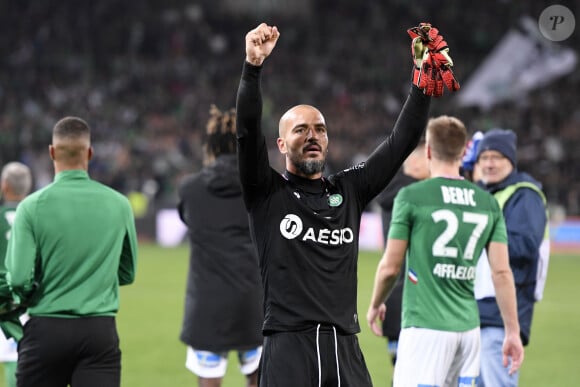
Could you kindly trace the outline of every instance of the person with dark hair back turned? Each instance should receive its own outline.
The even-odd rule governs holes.
[[[110,188],[89,178],[88,165],[93,154],[89,125],[78,117],[65,117],[54,125],[49,153],[55,168],[54,182],[25,198],[18,206],[8,246],[6,259],[7,277],[15,303],[26,306],[30,318],[24,326],[24,334],[18,345],[17,386],[22,387],[64,387],[68,385],[87,387],[120,387],[121,356],[115,318],[119,305],[119,286],[134,282],[137,253],[137,241],[133,214],[127,198]]]
[[[178,209],[181,220],[187,225],[190,249],[190,257],[185,300],[185,311],[180,339],[187,345],[186,367],[199,377],[199,387],[220,387],[226,371],[229,350],[237,351],[241,372],[245,375],[248,387],[256,387],[262,342],[261,323],[263,318],[262,305],[263,295],[256,251],[252,242],[247,214],[243,203],[236,156],[236,116],[234,108],[222,113],[216,106],[212,106],[206,132],[204,165],[202,170],[186,177],[180,185]]]
[[[505,328],[503,340],[503,357],[512,361],[509,372],[515,373],[523,362],[524,352],[520,338],[513,276],[509,266],[506,229],[502,213],[494,197],[460,175],[460,169],[467,142],[467,132],[462,122],[455,117],[442,116],[429,120],[426,131],[426,155],[429,162],[430,178],[402,188],[396,196],[386,249],[377,269],[374,288],[367,316],[367,322],[375,334],[382,335],[376,318],[384,319],[386,311],[384,301],[394,286],[403,263],[406,258],[402,313],[402,321],[393,383],[393,387],[422,386],[435,386],[448,387],[477,385],[480,371],[480,333],[477,303],[473,293],[476,266],[483,250],[487,248],[499,309]]]
[[[403,162],[417,145],[426,124],[431,95],[441,95],[442,90],[426,80],[441,80],[444,72],[452,87],[459,88],[451,79],[446,44],[436,29],[425,23],[412,31],[423,35],[412,40],[416,68],[410,92],[392,132],[364,162],[323,178],[331,131],[321,111],[310,105],[296,105],[284,113],[279,121],[277,147],[285,159],[286,170],[281,174],[270,166],[265,138],[261,128],[262,100],[260,86],[263,63],[273,50],[280,36],[277,27],[263,23],[246,34],[246,56],[237,96],[237,127],[239,167],[245,205],[249,213],[251,228],[258,250],[264,293],[264,341],[259,383],[261,387],[371,386],[372,382],[356,335],[360,330],[357,309],[357,276],[358,240],[362,213],[371,200],[385,188]]]

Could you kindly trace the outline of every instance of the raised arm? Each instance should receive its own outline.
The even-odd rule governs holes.
[[[280,34],[276,26],[270,26],[265,23],[261,23],[259,26],[247,33],[245,38],[246,50],[246,62],[247,62],[255,66],[261,66],[265,59],[270,55],[276,44]]]
[[[260,193],[260,184],[265,184],[270,170],[267,149],[264,136],[261,130],[262,100],[260,86],[262,65],[264,61],[271,53],[280,35],[277,28],[263,23],[246,34],[246,56],[241,79],[238,90],[236,105],[236,120],[238,147],[238,158],[240,175],[246,207],[249,208],[254,204]]]
[[[408,156],[416,147],[425,128],[428,118],[430,102],[430,97],[426,96],[416,86],[412,86],[410,92],[392,131],[390,135],[376,148],[366,161],[366,166],[365,170],[367,174],[365,178],[366,182],[375,183],[370,188],[373,190],[370,192],[371,198],[377,195],[391,180],[404,161]]]
[[[444,84],[451,91],[459,90],[459,84],[454,77],[450,67],[454,64],[448,54],[449,50],[446,42],[440,34],[438,30],[427,23],[422,23],[417,27],[410,28],[408,32],[412,39],[411,48],[411,56],[414,64],[411,90],[392,131],[388,138],[380,144],[367,160],[364,179],[369,183],[369,200],[378,194],[389,182],[407,157],[417,145],[427,123],[431,96],[438,97],[443,95]]]

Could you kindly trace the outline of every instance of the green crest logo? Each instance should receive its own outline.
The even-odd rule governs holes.
[[[343,201],[343,199],[342,195],[338,194],[332,194],[334,195],[330,195],[328,199],[328,204],[332,207],[337,207],[341,205]]]

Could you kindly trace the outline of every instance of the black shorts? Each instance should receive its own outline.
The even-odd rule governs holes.
[[[65,387],[69,385],[87,387],[120,387],[121,355],[119,347],[119,341],[114,317],[93,317],[71,318],[31,317],[24,327],[24,336],[18,344],[18,359],[16,376],[18,387]]]
[[[319,329],[315,327],[304,331],[292,332],[278,332],[265,336],[260,368],[259,387],[308,387],[313,386],[332,387],[339,386],[339,377],[341,387],[369,387],[373,385],[356,335],[344,335],[336,334],[332,327],[326,326]]]

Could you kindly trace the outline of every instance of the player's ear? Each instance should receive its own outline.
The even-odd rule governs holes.
[[[88,148],[88,160],[91,160],[93,156],[93,148],[92,146]]]
[[[53,145],[51,143],[49,146],[49,153],[51,160],[55,161],[55,150]]]
[[[279,137],[278,139],[277,137],[277,145],[280,152],[280,153],[285,154],[287,153],[286,143],[285,143],[284,139]]]

